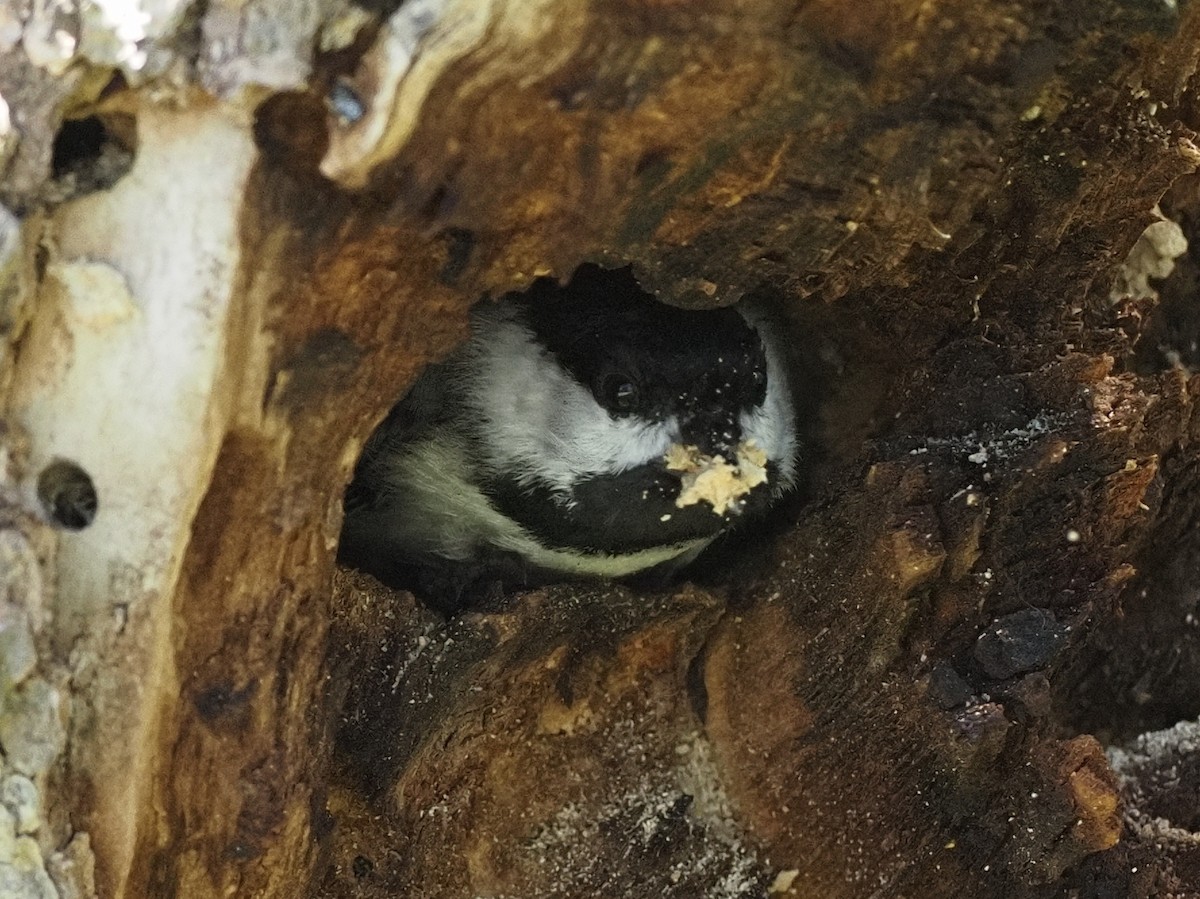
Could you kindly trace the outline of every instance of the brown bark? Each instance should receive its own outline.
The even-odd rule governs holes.
[[[168,245],[214,287],[177,307],[197,331],[212,325],[219,362],[181,408],[174,512],[123,568],[102,529],[139,530],[102,519],[41,562],[60,585],[53,619],[34,622],[40,662],[3,693],[5,703],[36,679],[72,696],[64,756],[28,773],[54,807],[38,834],[44,857],[60,851],[59,890],[87,833],[101,896],[762,896],[1149,896],[1198,894],[1195,807],[1154,773],[1188,742],[1165,737],[1111,764],[1104,747],[1199,716],[1195,573],[1199,380],[1188,369],[1197,266],[1187,259],[1154,297],[1110,295],[1127,257],[1157,205],[1194,234],[1197,9],[1108,0],[1080,4],[905,2],[504,3],[500,1],[356,14],[332,5],[272,18],[271,4],[213,5],[145,44],[154,78],[108,82],[115,62],[93,58],[56,80],[11,46],[0,90],[32,131],[4,150],[6,204],[24,214],[23,299],[4,299],[15,357],[3,363],[8,415],[33,435],[2,507],[18,507],[63,430],[48,426],[62,320],[72,325],[81,259],[107,258],[145,319],[162,284],[99,232],[118,210],[153,210],[164,173],[204,173],[203,142],[223,135],[231,161],[254,139],[254,164],[209,181],[228,196],[236,253],[188,256],[190,238]],[[514,596],[500,609],[443,622],[410,597],[333,567],[343,487],[365,434],[419,371],[460,338],[469,304],[550,274],[563,279],[582,261],[627,265],[666,301],[704,307],[758,294],[783,311],[800,355],[804,412],[813,419],[806,488],[767,535],[753,535],[672,591],[566,586]],[[83,95],[114,138],[136,120],[132,170],[110,190],[62,201],[61,193],[110,185],[51,169],[49,132]],[[151,88],[180,75],[185,85],[165,110]],[[101,510],[122,501],[96,464]],[[33,524],[11,516],[0,523],[34,546]],[[121,489],[157,496],[131,468]],[[178,213],[175,224],[202,234],[207,218]],[[1150,820],[1174,822],[1165,843]]]

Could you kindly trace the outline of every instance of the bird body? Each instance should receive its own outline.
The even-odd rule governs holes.
[[[686,564],[734,522],[761,511],[795,482],[796,430],[783,348],[768,320],[752,309],[688,311],[665,306],[642,292],[628,274],[585,267],[566,288],[542,281],[528,292],[474,308],[469,340],[444,361],[428,368],[369,439],[347,494],[341,552],[343,560],[389,581],[447,595],[453,605],[478,582],[534,583],[556,578],[619,578],[645,570]],[[680,507],[682,475],[667,468],[668,450],[690,446],[701,460],[718,460],[721,474],[738,481],[737,461],[750,452],[765,459],[766,482],[725,503],[695,502]]]

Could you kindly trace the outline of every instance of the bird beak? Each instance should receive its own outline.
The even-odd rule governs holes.
[[[739,514],[744,506],[744,497],[757,486],[767,481],[766,454],[752,441],[743,441],[732,454],[733,462],[721,455],[704,453],[698,447],[675,444],[668,449],[664,459],[667,469],[680,474],[681,488],[676,507],[681,508],[701,502],[708,502],[716,515]]]
[[[698,415],[685,424],[682,433],[683,440],[686,445],[693,445],[709,456],[720,456],[732,463],[736,460],[738,446],[741,439],[741,427],[736,417],[728,412]]]

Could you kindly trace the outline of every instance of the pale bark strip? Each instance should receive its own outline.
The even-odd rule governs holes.
[[[72,780],[91,797],[85,822],[103,867],[106,895],[120,895],[158,752],[157,731],[160,709],[177,698],[170,601],[196,509],[204,493],[226,426],[239,367],[226,366],[226,348],[239,255],[237,225],[246,178],[256,154],[247,123],[208,103],[178,112],[148,105],[139,110],[139,150],[133,170],[114,188],[64,205],[53,219],[50,259],[33,321],[22,343],[10,405],[11,415],[30,435],[30,471],[36,473],[58,457],[78,463],[93,478],[100,502],[93,525],[61,536],[56,574],[58,583],[54,644],[59,657],[69,661],[76,692],[71,743]]]

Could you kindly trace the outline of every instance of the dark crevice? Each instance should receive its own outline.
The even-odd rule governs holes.
[[[136,122],[132,116],[121,114],[95,115],[64,121],[55,139],[51,163],[52,173],[57,189],[57,199],[63,200],[111,188],[132,168],[136,147]]]
[[[404,5],[405,0],[354,0],[354,5],[372,14],[377,16],[382,20],[388,19]]]
[[[86,471],[74,462],[59,459],[51,463],[40,473],[37,483],[37,494],[45,512],[55,524],[68,530],[81,530],[92,524],[98,509],[98,499],[95,485]]]

